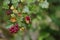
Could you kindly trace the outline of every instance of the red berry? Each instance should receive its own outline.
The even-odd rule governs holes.
[[[25,19],[27,20],[30,20],[30,17],[28,16],[27,15]]]
[[[30,22],[30,18],[31,17],[27,16],[25,18],[26,23],[29,24]]]
[[[12,33],[14,32],[14,27],[12,27],[8,30]]]
[[[16,27],[18,27],[18,24],[15,24]]]
[[[6,13],[8,15],[10,15],[12,11],[11,10],[7,10]]]
[[[15,29],[14,33],[18,32],[16,31]]]

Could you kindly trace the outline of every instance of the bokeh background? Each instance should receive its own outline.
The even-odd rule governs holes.
[[[0,0],[0,40],[60,40],[60,0]],[[20,27],[24,27],[23,28],[22,32],[21,29],[16,33],[12,34],[14,33],[10,33],[8,28],[10,28],[12,24],[16,24],[12,22],[15,22],[14,21],[13,19],[11,23],[10,21],[9,21],[11,17],[11,14],[13,14],[12,17],[17,16],[16,19],[17,17],[17,22]],[[27,15],[29,15],[31,19],[31,22],[30,25],[28,21],[27,23],[29,24],[26,24],[24,20],[26,19],[21,19]],[[9,13],[11,12],[7,10],[14,9],[15,6],[16,10],[12,10],[13,12]],[[15,14],[19,12],[23,14],[17,14],[19,15]],[[8,11],[7,13],[5,12]],[[12,9],[11,7],[12,5]],[[24,16],[21,16],[22,15]]]

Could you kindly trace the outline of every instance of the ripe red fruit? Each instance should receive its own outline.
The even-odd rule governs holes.
[[[25,18],[26,23],[29,24],[30,22],[30,18],[31,17],[27,16]]]
[[[7,10],[6,13],[8,15],[9,15],[13,12],[11,10]]]
[[[10,29],[9,28],[10,33],[16,33],[19,29],[18,24],[13,25]]]
[[[28,21],[30,20],[30,17],[28,16],[27,15],[25,19]]]

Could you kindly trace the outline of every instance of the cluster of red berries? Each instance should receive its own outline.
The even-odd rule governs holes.
[[[17,22],[16,15],[14,13],[16,13],[20,17],[21,16],[21,13],[18,12],[18,10],[15,9],[12,5],[10,9],[7,10],[6,13],[7,15],[11,15],[11,19],[9,20],[14,23]],[[17,33],[19,29],[21,30],[24,30],[24,28],[19,28],[19,25],[18,24],[15,24],[13,26],[11,26],[11,28],[9,28],[9,31],[10,33]],[[30,19],[30,16],[27,15],[27,16],[24,17],[25,18],[25,22],[28,24],[29,24],[31,19]],[[13,14],[12,13],[13,13]]]
[[[9,28],[10,33],[14,33],[18,32],[19,28],[18,24],[13,25],[11,28]]]

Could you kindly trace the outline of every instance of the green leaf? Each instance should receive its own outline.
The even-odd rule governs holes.
[[[28,5],[29,4],[35,2],[35,0],[27,0]]]
[[[12,0],[13,5],[14,4],[19,2],[19,0]]]
[[[9,0],[4,0],[3,4],[3,8],[8,9],[9,8],[8,5],[9,4]]]
[[[48,36],[50,37],[45,38],[45,40],[55,40],[52,36]]]
[[[48,37],[49,35],[50,34],[46,32],[42,32],[39,37],[38,40],[43,40],[43,39]]]
[[[10,27],[14,25],[8,21],[8,22],[5,28],[7,29],[10,28],[12,28]]]
[[[54,21],[56,25],[60,26],[60,20],[58,19],[53,15],[51,17],[53,21],[53,23]]]

